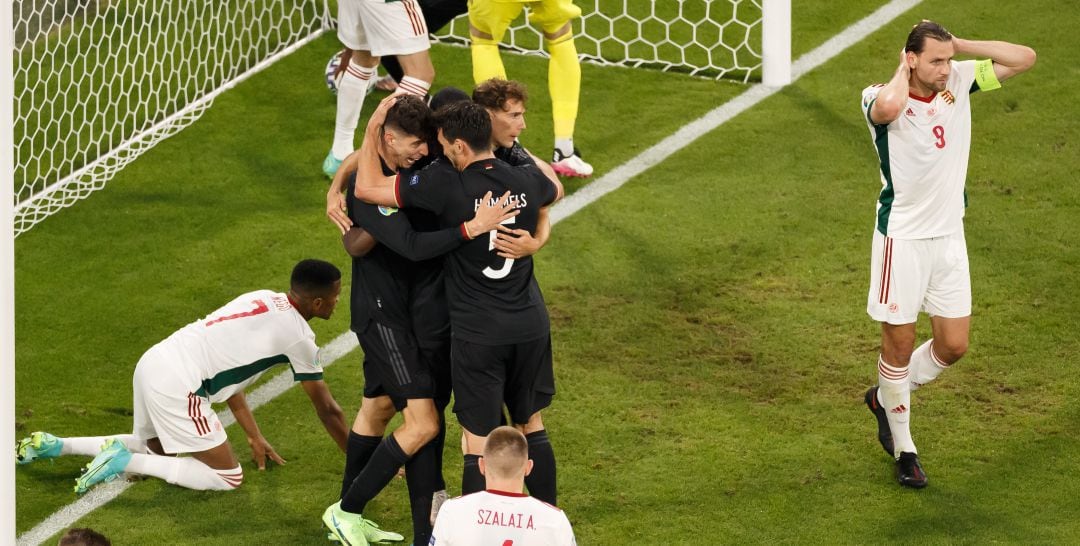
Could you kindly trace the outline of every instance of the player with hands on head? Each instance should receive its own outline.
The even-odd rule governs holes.
[[[323,380],[314,333],[307,322],[313,318],[329,319],[337,306],[341,274],[334,265],[320,260],[303,260],[294,267],[288,293],[260,290],[243,294],[200,320],[190,323],[144,353],[135,368],[133,382],[134,429],[132,434],[97,437],[60,437],[37,431],[17,444],[16,454],[19,465],[65,455],[95,456],[82,476],[76,480],[75,492],[82,493],[97,483],[113,479],[122,472],[151,476],[194,490],[231,490],[240,486],[244,475],[211,403],[226,401],[246,436],[258,469],[265,469],[267,460],[282,464],[286,463],[262,434],[242,392],[272,366],[287,363],[311,401],[322,424],[340,449],[345,450],[347,431],[343,413]],[[191,457],[175,457],[183,452]]]
[[[921,488],[928,484],[910,430],[911,392],[931,382],[963,356],[968,349],[971,314],[971,286],[963,221],[966,205],[965,183],[971,140],[970,97],[979,91],[987,92],[999,88],[1001,83],[1033,67],[1037,55],[1030,47],[999,41],[975,41],[953,36],[939,24],[923,20],[910,31],[897,68],[888,84],[868,86],[862,93],[862,112],[877,150],[882,188],[878,198],[867,313],[881,324],[881,348],[878,360],[878,385],[867,390],[864,401],[877,420],[878,438],[883,449],[896,460],[896,477],[902,486]],[[930,315],[932,337],[916,347],[916,321],[921,310]],[[957,55],[978,57],[982,60],[954,60]]]

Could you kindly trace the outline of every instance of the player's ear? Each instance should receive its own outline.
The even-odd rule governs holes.
[[[527,459],[524,469],[524,475],[527,476],[531,473],[532,470],[534,465],[534,461],[531,459]]]

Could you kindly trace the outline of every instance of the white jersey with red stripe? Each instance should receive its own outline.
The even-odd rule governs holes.
[[[507,546],[575,546],[576,542],[569,520],[560,509],[523,494],[488,490],[448,500],[442,505],[433,529],[429,545],[448,546]]]
[[[929,97],[909,96],[903,111],[897,119],[886,125],[875,124],[870,118],[870,111],[882,85],[870,86],[862,91],[862,110],[879,155],[882,188],[877,205],[877,230],[884,235],[897,239],[922,239],[948,235],[961,231],[966,203],[965,186],[971,139],[970,95],[974,90],[976,61],[951,61],[952,68],[944,90]]]
[[[266,370],[276,364],[290,362],[295,380],[322,379],[322,368],[318,360],[314,333],[306,321],[294,307],[286,294],[260,290],[241,295],[205,317],[182,328],[154,347],[170,356],[182,370],[176,371],[188,384],[183,387],[214,402],[221,402],[253,382]]]

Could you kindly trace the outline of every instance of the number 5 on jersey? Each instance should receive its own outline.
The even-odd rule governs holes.
[[[501,269],[495,270],[489,266],[483,270],[483,274],[487,277],[493,279],[502,279],[508,275],[514,262],[513,258],[507,258]],[[493,230],[489,232],[489,251],[495,250],[495,242],[497,238],[498,230]],[[511,217],[500,223],[504,225],[515,224],[515,217]]]

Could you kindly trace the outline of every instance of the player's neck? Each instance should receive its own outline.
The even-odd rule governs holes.
[[[488,474],[486,477],[486,489],[500,492],[518,494],[522,493],[524,489],[524,476],[517,479],[500,479]]]
[[[935,92],[933,89],[925,85],[913,75],[909,80],[909,96],[919,97],[917,98],[927,99],[934,96]]]

